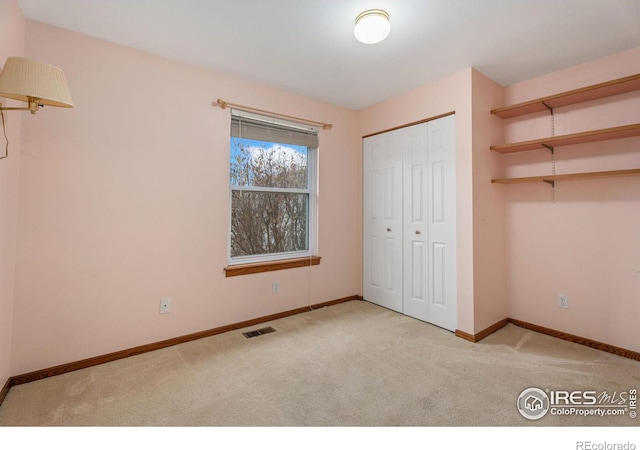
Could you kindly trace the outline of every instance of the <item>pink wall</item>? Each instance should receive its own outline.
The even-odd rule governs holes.
[[[19,194],[19,225],[12,374],[17,374],[360,293],[361,215],[360,152],[356,112],[141,52],[28,20],[25,54],[64,68],[76,107],[70,110],[47,108],[38,114],[38,121],[23,121],[23,156]],[[334,124],[331,131],[320,131],[319,244],[320,266],[253,275],[225,278],[228,226],[229,111],[212,106],[216,98]],[[161,297],[172,298],[171,314],[159,315],[158,309]],[[280,281],[280,294],[271,294],[272,280]]]
[[[10,372],[14,300],[14,284],[16,249],[16,235],[18,179],[21,149],[21,141],[20,128],[23,112],[10,111],[5,113],[6,131],[10,143],[9,150],[9,157],[0,160],[0,389],[11,374]],[[8,56],[22,56],[24,48],[25,21],[19,8],[17,0],[3,0],[0,4],[0,69]],[[8,99],[0,98],[2,105],[20,106],[20,102],[14,102]],[[4,136],[0,134],[0,154],[5,155],[5,143]]]
[[[508,274],[509,316],[518,319],[640,352],[640,251],[640,177],[618,178],[557,182],[554,201],[551,187],[543,183],[505,186],[506,229]],[[505,89],[505,105],[606,81],[640,72],[640,48],[513,85]],[[640,122],[640,91],[577,105],[556,109],[554,116],[556,135],[629,124]],[[556,173],[640,168],[639,137],[565,147],[556,150]],[[504,156],[506,176],[524,176],[550,173],[553,168],[549,151],[537,151]],[[505,142],[530,139],[551,134],[551,120],[548,112],[505,121]],[[569,309],[558,309],[557,294],[566,294],[569,300]]]
[[[489,111],[503,105],[503,87],[474,69],[472,81],[473,197],[473,263],[474,285],[474,329],[477,333],[504,319],[507,315],[507,297],[506,293],[507,279],[504,200],[504,186],[491,184],[491,179],[501,176],[504,170],[504,161],[501,155],[490,151],[490,146],[503,140],[503,122]]]

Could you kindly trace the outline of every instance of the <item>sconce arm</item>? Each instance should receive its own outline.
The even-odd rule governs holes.
[[[40,98],[28,97],[28,107],[3,107],[0,102],[0,110],[9,111],[7,110],[30,111],[33,115],[38,111],[39,107],[43,107],[45,105],[39,104]]]

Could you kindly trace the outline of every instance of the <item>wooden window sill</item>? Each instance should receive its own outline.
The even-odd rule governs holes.
[[[224,268],[225,276],[228,277],[244,275],[296,268],[312,266],[320,264],[321,257],[317,256],[313,256],[311,257],[297,258],[293,259],[264,262],[239,265],[228,266]]]

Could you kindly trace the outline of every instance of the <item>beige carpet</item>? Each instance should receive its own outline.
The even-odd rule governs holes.
[[[640,421],[624,417],[546,416],[537,421],[529,421],[518,413],[515,402],[525,388],[621,392],[640,387],[640,366],[638,362],[508,325],[476,345],[456,337],[452,333],[365,302],[353,301],[270,322],[250,329],[272,326],[278,331],[249,339],[235,331],[12,388],[0,409],[0,425],[51,426],[523,426],[638,426]]]

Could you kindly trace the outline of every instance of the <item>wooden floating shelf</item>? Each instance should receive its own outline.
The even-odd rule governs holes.
[[[616,95],[640,89],[640,74],[637,74],[569,91],[505,107],[492,110],[491,113],[505,119],[522,115],[538,112],[569,105]]]
[[[510,184],[528,183],[539,182],[545,182],[552,183],[556,181],[582,179],[602,178],[607,177],[629,176],[640,175],[640,169],[628,169],[626,170],[619,170],[595,172],[578,173],[538,176],[517,178],[497,179],[492,179],[491,183]]]
[[[560,136],[541,138],[533,140],[494,146],[491,146],[490,149],[504,154],[541,149],[547,149],[562,146],[616,139],[638,136],[640,136],[640,124],[633,124],[623,126],[583,132]]]

